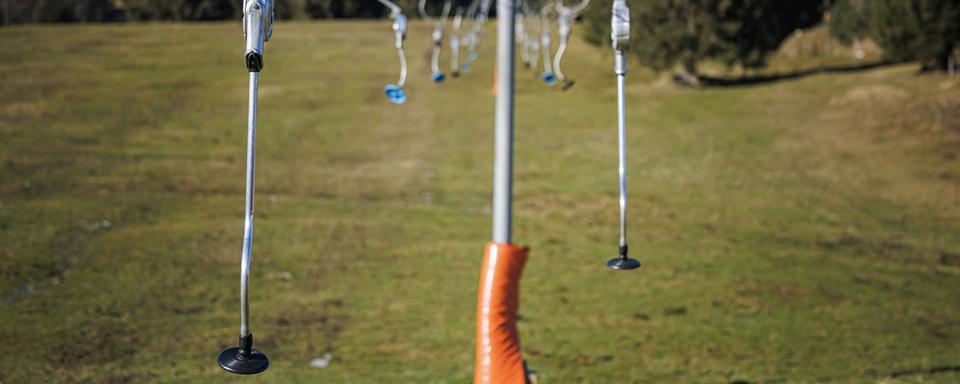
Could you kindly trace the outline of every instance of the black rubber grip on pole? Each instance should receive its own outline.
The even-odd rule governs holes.
[[[245,60],[247,68],[251,72],[260,72],[263,66],[263,60],[262,55],[256,52],[251,51],[245,54]]]
[[[252,333],[245,336],[240,336],[239,341],[239,356],[243,358],[248,358],[251,356],[253,348],[253,337]]]
[[[619,254],[621,258],[626,259],[628,254],[628,245],[624,244],[619,247]]]

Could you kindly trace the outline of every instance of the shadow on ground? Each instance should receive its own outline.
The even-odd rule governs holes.
[[[897,64],[896,62],[888,61],[879,61],[881,62],[868,63],[852,66],[829,66],[819,67],[786,73],[762,75],[755,75],[736,77],[722,77],[700,76],[701,85],[707,87],[730,87],[761,84],[769,83],[784,80],[796,79],[818,74],[827,73],[843,73],[860,71]],[[674,76],[674,80],[677,84],[688,85],[680,76]]]

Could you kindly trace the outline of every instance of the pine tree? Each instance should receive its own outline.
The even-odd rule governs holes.
[[[881,47],[888,58],[899,61],[920,60],[923,70],[935,69],[946,70],[952,53],[960,44],[960,0],[870,0],[874,2],[871,20],[873,37]]]
[[[854,40],[870,36],[871,32],[871,27],[870,23],[871,19],[872,4],[872,0],[840,0],[834,2],[830,10],[830,18],[828,23],[830,34],[845,44],[852,43]]]
[[[829,31],[833,37],[845,44],[852,44],[854,49],[854,57],[858,59],[863,59],[865,55],[861,43],[861,39],[871,36],[872,1],[866,0],[838,0],[833,3],[830,10],[829,27]]]
[[[738,65],[748,68],[755,68],[765,66],[767,56],[778,48],[782,41],[798,28],[809,27],[819,22],[822,16],[823,0],[798,0],[788,1],[766,0],[661,0],[631,3],[633,24],[632,37],[632,50],[642,63],[658,70],[667,70],[681,64],[681,78],[692,84],[698,84],[697,63],[708,59],[717,60],[729,66]],[[609,1],[600,1],[592,6],[587,16],[589,24],[588,42],[600,43],[606,41],[609,33]]]

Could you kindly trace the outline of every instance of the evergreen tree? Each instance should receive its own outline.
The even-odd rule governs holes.
[[[854,40],[870,36],[871,32],[871,27],[870,23],[872,15],[871,13],[873,4],[871,0],[838,0],[833,3],[830,10],[830,18],[828,23],[830,34],[845,44],[852,43]]]
[[[960,0],[870,0],[874,2],[871,20],[873,37],[881,47],[888,58],[900,61],[915,60],[920,61],[923,69],[937,69],[946,70],[952,53],[960,44]]]
[[[322,18],[333,18],[334,16],[332,9],[333,0],[306,0],[304,6],[304,10],[308,16],[315,19]]]
[[[132,20],[158,20],[191,21],[220,20],[240,17],[242,1],[232,0],[125,0],[126,9]]]
[[[823,8],[823,0],[798,0],[788,1],[766,0],[662,0],[631,3],[633,26],[631,41],[632,49],[642,63],[658,70],[668,70],[678,64],[682,66],[681,78],[691,84],[698,84],[697,62],[707,59],[717,60],[729,66],[738,65],[749,68],[765,66],[767,55],[776,50],[785,38],[798,28],[806,28],[820,21]],[[597,43],[608,40],[609,28],[609,0],[605,0],[593,5],[587,16],[589,24],[588,40]]]
[[[854,51],[854,57],[858,59],[864,59],[865,53],[860,40],[871,35],[872,2],[867,0],[838,0],[831,6],[829,22],[829,31],[831,35],[844,44],[852,44]]]
[[[40,23],[70,22],[77,21],[70,11],[70,4],[67,4],[59,0],[37,0],[33,9],[32,21]]]

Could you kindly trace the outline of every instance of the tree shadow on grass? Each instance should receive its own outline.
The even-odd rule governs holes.
[[[753,85],[770,83],[778,81],[795,79],[823,73],[841,73],[861,71],[896,64],[896,62],[890,61],[878,61],[880,62],[866,63],[852,66],[846,65],[826,66],[784,73],[764,75],[756,75],[736,77],[715,77],[703,75],[700,78],[701,85],[705,87],[729,87]],[[674,76],[674,81],[680,84],[686,84],[680,79]]]

